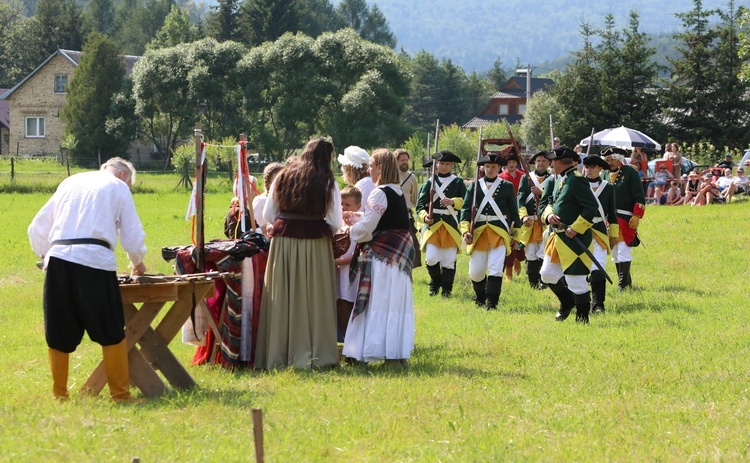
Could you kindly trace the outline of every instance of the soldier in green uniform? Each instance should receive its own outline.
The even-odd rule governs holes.
[[[522,226],[519,233],[519,241],[523,244],[526,260],[526,271],[531,287],[535,289],[543,289],[544,285],[540,278],[540,271],[544,254],[543,227],[539,206],[545,182],[551,175],[549,171],[550,162],[546,156],[547,152],[541,151],[532,156],[529,162],[535,169],[530,173],[531,183],[526,175],[521,179],[517,198],[519,215],[522,221]]]
[[[425,255],[425,259],[430,277],[429,292],[430,296],[435,296],[442,287],[442,297],[450,297],[455,276],[455,266],[457,254],[462,239],[458,227],[459,218],[458,213],[461,209],[466,191],[466,187],[462,179],[451,173],[454,163],[461,163],[460,159],[450,151],[444,150],[433,155],[438,174],[422,185],[417,202],[416,210],[420,221],[427,226],[422,236],[421,248]],[[432,209],[430,212],[431,193],[434,181],[434,190],[432,197]]]
[[[598,210],[597,215],[593,220],[594,248],[592,253],[603,269],[606,265],[606,259],[612,248],[616,245],[619,232],[619,228],[616,211],[614,187],[600,176],[603,170],[609,169],[608,163],[599,156],[591,155],[583,159],[585,176],[597,201]],[[589,279],[592,295],[591,307],[594,314],[603,313],[605,309],[604,304],[606,296],[606,280],[604,272],[593,266]]]
[[[554,183],[549,183],[544,193],[547,198],[544,202],[546,206],[542,214],[543,222],[550,225],[551,232],[545,247],[545,255],[540,273],[542,281],[547,284],[560,301],[560,308],[555,320],[562,321],[566,319],[575,306],[577,322],[589,323],[590,295],[587,279],[593,261],[584,253],[583,246],[590,251],[593,247],[591,226],[598,212],[595,198],[587,181],[576,168],[580,156],[572,150],[564,146],[551,151],[548,155],[555,173],[559,176]]]
[[[609,165],[609,170],[601,175],[615,187],[616,209],[619,226],[619,234],[618,241],[612,251],[613,257],[618,273],[618,284],[620,292],[632,286],[631,272],[632,248],[640,244],[637,232],[638,225],[645,212],[645,194],[637,170],[632,166],[624,164],[626,150],[611,146],[603,149],[601,153]]]
[[[502,278],[505,259],[510,253],[514,243],[513,234],[520,224],[513,185],[499,177],[500,168],[507,163],[499,154],[491,153],[480,158],[477,164],[484,167],[484,177],[473,182],[469,187],[464,198],[461,214],[460,230],[467,244],[467,252],[470,256],[469,273],[475,293],[475,301],[478,306],[486,305],[487,310],[496,310],[502,287]],[[472,210],[476,204],[473,234],[471,230]]]

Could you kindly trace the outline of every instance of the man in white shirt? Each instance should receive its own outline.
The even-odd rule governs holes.
[[[33,251],[44,260],[45,276],[43,300],[45,332],[53,381],[53,395],[62,401],[68,397],[67,387],[69,354],[78,347],[85,331],[93,341],[102,345],[104,364],[112,401],[131,401],[123,307],[116,274],[117,266],[114,250],[119,236],[121,245],[128,255],[134,275],[142,275],[146,270],[143,260],[146,253],[145,237],[129,188],[135,179],[135,170],[131,163],[120,158],[111,158],[103,165],[100,171],[76,174],[62,181],[56,192],[37,214],[28,228],[28,234]]]
[[[744,176],[744,171],[742,168],[738,168],[736,176],[732,177],[731,174],[732,170],[728,168],[725,171],[725,176],[720,178],[715,182],[721,192],[721,196],[724,198],[726,203],[731,202],[732,198],[735,193],[743,193],[747,190],[749,181],[747,177]]]

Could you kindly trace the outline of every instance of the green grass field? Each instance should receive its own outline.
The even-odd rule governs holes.
[[[427,462],[562,461],[748,461],[750,457],[750,400],[748,396],[750,364],[750,266],[749,201],[710,207],[649,207],[640,229],[644,245],[634,250],[634,291],[621,294],[609,286],[606,315],[593,317],[589,326],[553,322],[557,305],[550,291],[531,291],[520,277],[504,285],[498,312],[488,313],[472,306],[467,258],[460,258],[453,299],[428,298],[426,269],[415,269],[414,285],[417,321],[416,346],[408,371],[389,370],[377,365],[322,372],[229,372],[215,367],[188,367],[199,386],[189,392],[175,392],[140,405],[117,406],[109,403],[104,392],[97,398],[82,397],[77,391],[101,358],[100,348],[87,339],[71,357],[70,386],[73,400],[59,404],[52,399],[41,307],[42,272],[35,268],[25,229],[50,193],[0,193],[0,212],[7,222],[0,229],[0,244],[6,256],[0,263],[0,344],[2,348],[0,394],[0,462],[126,462],[137,456],[144,462],[254,462],[250,408],[263,408],[266,461],[421,461]],[[172,273],[158,252],[163,246],[189,244],[190,233],[184,218],[188,194],[174,191],[178,176],[141,174],[135,198],[150,249],[146,262],[151,272]],[[223,218],[231,196],[227,180],[216,179],[206,202],[207,238],[221,238]],[[171,346],[186,366],[194,349],[175,341]],[[127,263],[123,252],[117,250],[123,272]]]

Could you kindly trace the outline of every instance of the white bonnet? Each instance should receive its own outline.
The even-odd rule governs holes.
[[[344,151],[344,153],[338,156],[338,162],[342,165],[349,165],[358,169],[369,164],[370,156],[365,150],[357,146],[349,146]]]

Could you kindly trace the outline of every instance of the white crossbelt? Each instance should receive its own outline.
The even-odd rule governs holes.
[[[607,182],[601,182],[595,190],[594,184],[590,184],[596,200],[599,212],[601,219],[599,222],[605,221],[606,219],[601,202],[600,201],[599,197],[605,188]],[[598,223],[596,220],[592,223]]]
[[[615,211],[619,214],[621,214],[631,216],[634,214],[630,211],[619,209],[618,209]]]
[[[486,206],[489,204],[495,214],[494,216],[481,214],[477,214],[477,221],[482,220],[486,221],[495,220],[499,220],[508,232],[510,228],[504,216],[501,212],[499,207],[494,200],[493,195],[503,180],[498,176],[489,187],[488,191],[485,177],[481,179],[477,182],[481,182],[482,191],[484,192],[484,196],[477,211],[483,211]],[[490,219],[481,219],[481,217],[493,217]]]
[[[532,180],[535,186],[541,190],[543,189],[541,183],[538,179],[538,178],[535,171],[534,173],[530,174],[529,176]],[[534,193],[530,192],[526,199],[527,203],[533,199],[534,199]],[[545,175],[544,179],[548,178]]]
[[[453,173],[451,175],[443,179],[440,183],[436,182],[435,191],[439,199],[447,199],[447,198],[444,192],[445,190],[456,177]],[[446,206],[446,209],[434,209],[433,207],[433,212],[436,212],[440,214],[450,214],[458,225],[458,218],[457,213],[452,206]],[[437,179],[441,179],[439,176]]]

